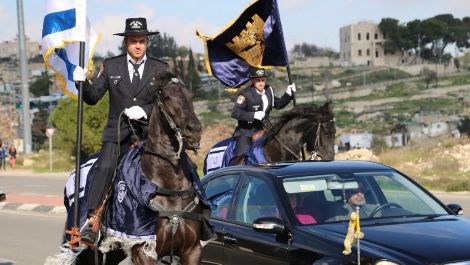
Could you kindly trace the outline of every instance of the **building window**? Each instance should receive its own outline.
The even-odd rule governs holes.
[[[367,56],[370,56],[370,49],[367,49],[366,54],[367,52]]]
[[[351,53],[352,52],[348,51],[348,58],[351,58]]]
[[[358,51],[358,56],[362,56],[362,50],[360,48]]]
[[[375,40],[379,39],[378,38],[378,34],[379,33],[375,32],[374,37]]]
[[[369,33],[366,33],[366,40],[369,40],[370,38]]]
[[[361,39],[361,33],[358,33],[358,41],[362,40]]]
[[[383,32],[383,39],[387,39],[387,35],[386,32]]]
[[[346,59],[346,55],[344,51],[343,54],[343,59]]]
[[[376,48],[375,53],[375,57],[378,58],[379,56],[379,52]]]

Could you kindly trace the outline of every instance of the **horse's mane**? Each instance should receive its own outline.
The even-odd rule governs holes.
[[[155,95],[166,86],[169,85],[179,85],[178,83],[174,83],[170,82],[173,78],[177,78],[181,83],[184,87],[184,84],[180,78],[174,73],[170,71],[156,71],[154,77],[154,84],[151,86],[150,91],[153,98],[155,101]]]
[[[276,120],[276,121],[268,131],[264,134],[264,138],[262,144],[264,146],[270,142],[276,136],[286,123],[293,119],[303,119],[308,120],[312,122],[322,122],[332,120],[335,115],[327,109],[326,110],[319,106],[315,104],[300,104],[289,110],[282,113]]]

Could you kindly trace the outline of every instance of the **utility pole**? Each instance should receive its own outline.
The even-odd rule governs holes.
[[[27,67],[26,57],[25,38],[24,22],[23,9],[23,0],[17,0],[18,26],[19,53],[20,57],[21,81],[21,89],[23,108],[23,146],[24,154],[32,154],[32,140],[31,127],[30,114],[29,93],[29,89]]]

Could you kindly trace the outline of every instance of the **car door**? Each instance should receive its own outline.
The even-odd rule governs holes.
[[[233,202],[231,212],[233,215],[228,224],[224,226],[223,237],[223,253],[224,264],[228,265],[241,264],[254,264],[259,265],[268,264],[272,265],[281,264],[287,264],[287,244],[276,241],[276,235],[253,231],[252,224],[256,218],[268,216],[279,217],[278,203],[275,199],[272,187],[262,178],[252,175],[245,175],[243,183],[237,196]]]
[[[220,175],[213,178],[208,182],[203,185],[207,197],[211,204],[211,223],[214,227],[217,235],[217,240],[210,243],[203,248],[203,261],[213,264],[224,264],[222,242],[224,228],[228,215],[230,206],[237,182],[240,177],[239,173],[234,174],[230,173],[226,175]]]

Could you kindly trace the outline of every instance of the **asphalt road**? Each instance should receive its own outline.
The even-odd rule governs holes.
[[[0,265],[35,265],[44,264],[46,256],[52,255],[60,253],[60,245],[65,222],[65,214],[44,214],[28,212],[0,210],[0,233],[1,237],[0,246]]]

